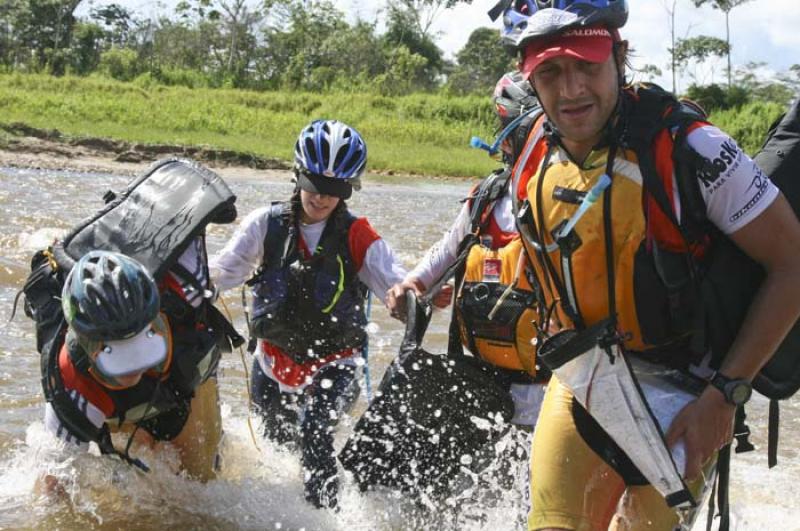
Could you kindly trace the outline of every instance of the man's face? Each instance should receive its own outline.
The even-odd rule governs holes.
[[[543,62],[535,68],[530,79],[547,114],[559,130],[568,147],[571,144],[591,148],[600,141],[604,127],[615,108],[617,102],[619,87],[617,67],[614,63],[614,54],[610,54],[603,63],[594,63],[567,56],[553,57]]]

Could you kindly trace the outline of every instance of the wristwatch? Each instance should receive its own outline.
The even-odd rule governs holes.
[[[732,379],[717,371],[708,382],[720,391],[723,395],[728,403],[737,406],[742,406],[750,399],[752,392],[752,385],[748,380],[742,379]]]

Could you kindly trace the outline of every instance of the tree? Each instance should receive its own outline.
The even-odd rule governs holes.
[[[100,26],[96,24],[83,22],[78,22],[74,28],[70,50],[70,63],[74,72],[80,75],[85,75],[90,73],[98,67],[103,48],[103,44],[106,34]]]
[[[386,73],[376,78],[377,85],[382,95],[404,95],[413,92],[419,85],[426,75],[427,60],[423,57],[410,51],[407,47],[402,45],[390,51],[388,58],[389,67]]]
[[[442,12],[455,6],[460,3],[472,4],[472,0],[399,0],[395,1],[389,1],[387,7],[390,19],[395,11],[399,11],[405,14],[412,23],[416,33],[424,37],[432,37],[429,33],[432,26],[435,21]]]
[[[781,76],[777,76],[777,80],[771,79],[764,79],[759,76],[759,72],[763,72],[767,65],[763,62],[750,62],[742,67],[736,69],[734,76],[734,84],[735,88],[745,91],[748,95],[748,100],[772,102],[785,106],[796,96],[796,92],[791,85],[783,82]],[[799,70],[798,65],[793,65]]]
[[[672,92],[677,94],[677,82],[676,75],[678,67],[675,54],[676,44],[676,32],[675,28],[676,8],[677,0],[663,0],[663,4],[669,18],[669,24],[671,43],[669,50],[671,58],[672,86]],[[647,65],[648,67],[652,66],[657,69],[654,65]],[[668,2],[671,2],[671,8]]]
[[[512,61],[500,42],[497,30],[483,27],[473,31],[464,47],[456,55],[458,64],[450,75],[448,81],[451,88],[460,93],[479,92],[489,92],[496,82],[504,73],[512,68]]]
[[[680,70],[686,70],[690,62],[697,64],[701,64],[712,57],[722,57],[728,53],[729,49],[728,44],[721,39],[709,36],[699,36],[685,39],[678,39],[676,47],[671,50],[675,63]],[[696,74],[690,74],[696,82]]]
[[[438,77],[443,73],[444,63],[443,54],[431,37],[421,30],[411,11],[393,8],[389,10],[386,33],[382,37],[387,54],[391,55],[401,46],[406,48],[409,54],[425,58],[424,75],[416,77],[420,88],[430,89],[436,86]]]
[[[719,9],[725,14],[726,32],[726,37],[725,41],[727,45],[727,68],[728,88],[732,88],[732,74],[730,50],[731,50],[730,37],[730,22],[729,24],[730,11],[743,4],[752,1],[750,0],[693,0],[695,6],[700,7],[709,3],[715,9]]]
[[[791,90],[796,98],[800,93],[800,64],[793,64],[787,72],[778,74],[777,79]]]
[[[89,18],[99,25],[106,31],[108,43],[113,46],[127,46],[131,37],[131,33],[136,23],[130,11],[121,5],[112,3],[92,10]]]
[[[263,12],[259,9],[251,9],[247,4],[247,0],[219,0],[219,7],[221,14],[220,22],[218,26],[220,42],[217,48],[219,68],[222,78],[238,87],[245,85],[250,67],[255,58],[255,51],[257,47],[256,28],[264,18]]]
[[[647,64],[638,70],[639,73],[647,77],[649,81],[652,81],[654,78],[662,76],[663,73],[662,70],[655,65],[651,64]],[[673,78],[674,81],[674,75]]]
[[[0,62],[5,65],[11,67],[15,67],[24,61],[23,52],[18,33],[21,25],[21,20],[26,19],[25,14],[28,5],[21,0],[8,0],[0,3]]]
[[[312,76],[315,70],[348,60],[347,45],[334,48],[323,45],[327,39],[336,37],[347,31],[349,27],[345,20],[343,13],[327,0],[271,0],[268,7],[269,17],[263,36],[265,45],[260,49],[261,55],[258,62],[259,74],[266,79],[269,86],[292,88],[317,89],[320,82],[326,84],[332,81],[329,71],[319,71]]]
[[[47,67],[52,74],[60,75],[65,72],[67,61],[67,49],[70,44],[74,27],[76,23],[74,12],[82,0],[29,0],[25,2],[16,3],[14,33],[20,47],[29,49],[37,67]]]

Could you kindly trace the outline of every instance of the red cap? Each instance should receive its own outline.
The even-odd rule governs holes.
[[[554,57],[567,56],[593,63],[602,63],[608,58],[611,52],[613,42],[620,39],[618,33],[613,33],[604,27],[573,28],[550,38],[536,39],[529,43],[525,49],[520,69],[525,78],[529,78],[535,69],[543,62]]]

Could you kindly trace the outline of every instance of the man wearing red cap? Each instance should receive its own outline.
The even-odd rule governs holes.
[[[527,199],[518,216],[526,250],[543,292],[538,331],[539,358],[554,371],[534,434],[529,529],[670,529],[690,523],[701,488],[713,474],[715,456],[732,441],[734,412],[748,400],[752,382],[800,315],[800,224],[783,195],[731,138],[707,122],[701,110],[654,86],[627,86],[624,79],[627,44],[617,33],[628,18],[627,0],[521,0],[503,3],[504,39],[520,53],[520,70],[529,79],[547,116],[546,124],[532,131],[514,170],[514,180],[527,184]],[[705,297],[703,275],[723,242],[731,242],[764,267],[767,275],[747,312],[747,324],[721,353],[713,342],[713,328],[701,318],[714,311]],[[771,308],[785,308],[779,316]]]

